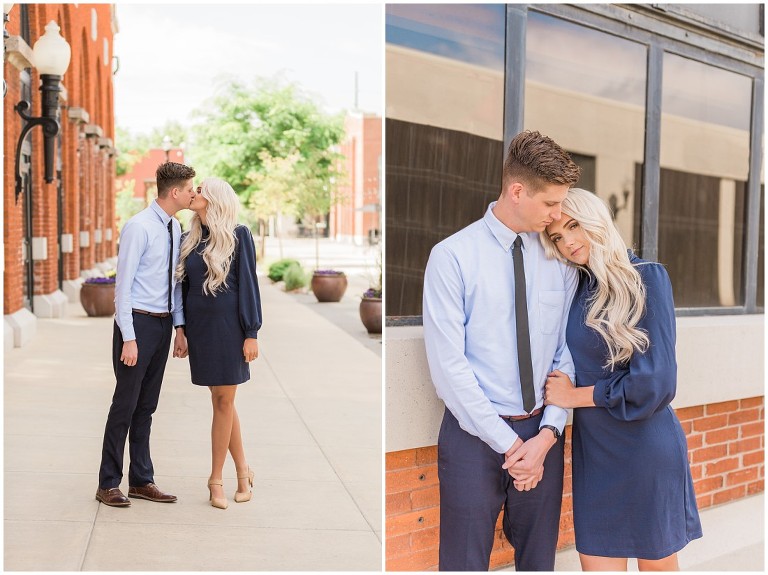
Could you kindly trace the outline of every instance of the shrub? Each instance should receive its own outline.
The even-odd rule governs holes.
[[[300,268],[300,264],[296,259],[285,258],[287,259],[282,259],[275,262],[269,266],[268,277],[274,282],[282,281],[285,272],[291,265],[298,265]]]
[[[283,276],[286,291],[292,291],[297,289],[306,287],[307,283],[307,276],[300,264],[297,262],[292,264],[284,271]]]

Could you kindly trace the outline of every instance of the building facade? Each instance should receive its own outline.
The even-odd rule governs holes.
[[[677,312],[678,392],[673,404],[688,436],[689,455],[699,506],[704,508],[763,491],[764,273],[763,234],[764,22],[763,5],[612,5],[608,4],[400,5],[386,7],[386,411],[387,569],[424,570],[437,566],[439,503],[435,444],[444,406],[435,395],[425,357],[421,323],[422,276],[432,246],[482,216],[489,203],[499,196],[504,150],[513,136],[525,129],[538,130],[563,145],[583,171],[579,186],[595,192],[610,205],[622,237],[643,258],[664,263],[672,280]],[[568,458],[559,547],[573,545],[569,462]],[[491,565],[500,566],[511,563],[513,551],[499,529]]]
[[[381,219],[380,181],[382,145],[382,121],[379,115],[360,112],[349,112],[345,118],[345,138],[340,147],[340,153],[344,157],[342,169],[344,175],[339,187],[339,195],[342,200],[331,208],[329,219],[330,231],[329,236],[337,240],[346,241],[361,245],[366,242],[376,242],[380,239]]]
[[[6,347],[20,347],[34,335],[36,317],[60,317],[64,315],[67,301],[77,301],[82,278],[101,273],[116,255],[115,200],[114,185],[115,163],[113,97],[113,38],[117,28],[113,4],[16,4],[11,7],[5,26],[4,107],[4,334]],[[43,129],[33,128],[21,146],[18,162],[16,152],[24,121],[14,107],[23,99],[31,103],[30,115],[41,116],[40,77],[32,62],[32,48],[51,20],[59,24],[61,35],[71,47],[71,61],[62,79],[59,97],[59,132],[54,144],[56,178],[47,184],[43,176]],[[17,173],[20,180],[20,193],[16,193]]]

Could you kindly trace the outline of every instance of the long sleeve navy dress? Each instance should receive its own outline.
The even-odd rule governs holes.
[[[631,262],[640,273],[647,292],[646,313],[637,326],[647,331],[651,347],[644,353],[634,353],[629,363],[609,371],[603,368],[608,356],[606,344],[599,334],[584,324],[588,302],[598,285],[590,274],[582,273],[570,312],[566,336],[574,362],[577,387],[595,386],[593,396],[596,407],[574,408],[572,454],[574,519],[576,548],[580,553],[597,556],[660,559],[680,550],[691,540],[701,537],[702,533],[688,460],[685,434],[670,404],[676,393],[675,320],[671,283],[664,267],[658,263],[645,262],[630,253]]]
[[[200,243],[188,256],[185,263],[186,273],[182,286],[191,378],[193,384],[204,386],[231,385],[245,382],[250,379],[249,364],[244,360],[243,347],[245,338],[256,338],[262,321],[260,296],[256,273],[256,262],[254,242],[250,231],[246,226],[238,225],[235,231],[236,241],[235,256],[231,264],[227,279],[228,288],[213,295],[203,293],[203,286],[207,267],[201,255],[210,232],[206,226],[202,226],[202,237]]]

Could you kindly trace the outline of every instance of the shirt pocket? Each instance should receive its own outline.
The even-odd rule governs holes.
[[[539,315],[541,332],[546,335],[550,335],[556,333],[563,317],[563,312],[565,300],[565,291],[539,291]]]

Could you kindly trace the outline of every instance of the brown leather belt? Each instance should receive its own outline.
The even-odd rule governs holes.
[[[529,414],[514,416],[500,415],[501,418],[510,421],[518,421],[528,419],[535,416],[539,415],[543,411],[543,407],[534,410]]]
[[[143,315],[147,315],[153,317],[164,318],[172,315],[168,312],[151,312],[144,310],[133,308],[132,311]]]

